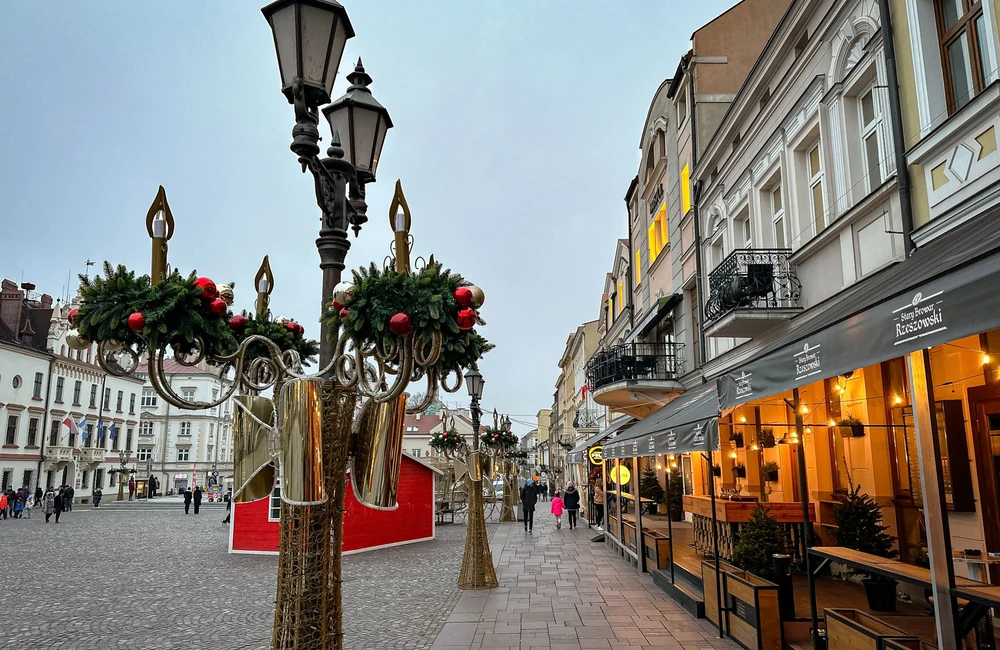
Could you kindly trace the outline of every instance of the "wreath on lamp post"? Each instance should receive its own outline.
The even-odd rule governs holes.
[[[378,268],[375,264],[353,271],[354,282],[338,285],[324,318],[330,326],[344,326],[344,334],[359,348],[395,349],[400,339],[412,335],[421,346],[430,346],[436,336],[440,334],[441,350],[437,362],[428,367],[443,376],[458,368],[475,369],[483,355],[495,347],[473,329],[478,325],[486,325],[477,312],[485,300],[482,290],[467,283],[462,276],[445,269],[432,258],[424,268],[415,273]]]
[[[464,437],[459,434],[454,428],[432,433],[429,445],[432,448],[442,452],[452,452],[456,451],[465,445]]]
[[[480,443],[491,449],[500,451],[515,448],[520,441],[518,437],[510,431],[500,427],[488,427],[480,436]]]

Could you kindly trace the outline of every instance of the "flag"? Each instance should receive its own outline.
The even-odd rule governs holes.
[[[78,431],[82,432],[82,439],[84,440],[88,439],[89,435],[89,427],[86,416],[77,424]]]
[[[62,423],[69,429],[71,433],[78,433],[79,431],[76,422],[68,415]]]
[[[111,440],[115,440],[116,436],[116,431],[115,424],[111,423],[108,429],[109,432],[109,436]]]

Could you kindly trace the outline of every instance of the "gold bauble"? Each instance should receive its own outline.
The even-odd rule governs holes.
[[[218,286],[219,297],[225,302],[227,306],[232,306],[234,299],[234,292],[231,284],[223,284]]]
[[[471,306],[475,309],[479,309],[483,304],[485,300],[485,295],[482,289],[477,286],[473,285],[469,287],[472,293],[472,299]]]
[[[91,342],[81,336],[77,329],[71,329],[67,332],[66,339],[66,343],[72,350],[86,350],[91,346]]]

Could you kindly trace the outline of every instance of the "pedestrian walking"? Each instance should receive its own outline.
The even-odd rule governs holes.
[[[573,481],[569,481],[563,496],[564,505],[567,512],[569,528],[572,530],[576,527],[578,511],[580,507],[580,492],[576,489]]]
[[[529,479],[526,484],[520,491],[520,498],[522,505],[523,518],[525,530],[528,534],[533,534],[533,517],[538,494],[534,481]]]
[[[128,489],[129,495],[128,500],[131,501],[133,500],[136,489],[136,482],[133,476],[129,478],[128,485]]]
[[[96,488],[93,493],[93,503],[95,508],[99,508],[99,506],[103,496],[103,492],[101,488]]]
[[[44,494],[42,488],[39,486],[37,486],[34,495],[34,507],[38,507],[41,506],[42,500]]]
[[[591,487],[594,491],[594,504],[595,514],[594,518],[595,526],[598,531],[603,531],[602,527],[605,505],[605,495],[600,483],[596,483]]]
[[[203,493],[200,486],[196,486],[195,490],[193,494],[194,508],[194,513],[199,514],[200,505],[202,501]]]
[[[42,500],[42,505],[45,516],[45,523],[49,523],[52,514],[56,512],[56,496],[54,491],[49,487],[44,494]]]
[[[6,492],[2,492],[4,493],[0,493],[0,517],[5,521],[8,517],[8,497]]]
[[[231,524],[232,497],[231,490],[226,493],[224,497],[226,503],[227,515],[223,522],[225,524]]]
[[[193,498],[193,493],[188,487],[184,492],[184,504],[185,514],[189,514],[191,505]]]
[[[561,530],[561,519],[565,506],[564,501],[562,498],[562,493],[557,490],[551,501],[551,507],[550,505],[551,513],[556,517],[556,528]]]
[[[73,502],[75,495],[75,490],[72,486],[68,486],[65,493],[66,497],[66,504],[65,511],[72,511],[73,507]]]
[[[55,523],[59,523],[60,515],[65,509],[66,500],[65,491],[61,488],[55,496],[54,505]]]

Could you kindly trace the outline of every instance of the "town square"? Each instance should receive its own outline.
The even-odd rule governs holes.
[[[11,0],[0,5],[0,543],[0,647],[16,650],[78,649],[349,650],[379,649],[994,650],[1000,621],[1000,0],[639,0],[631,2],[412,0],[130,1]]]

